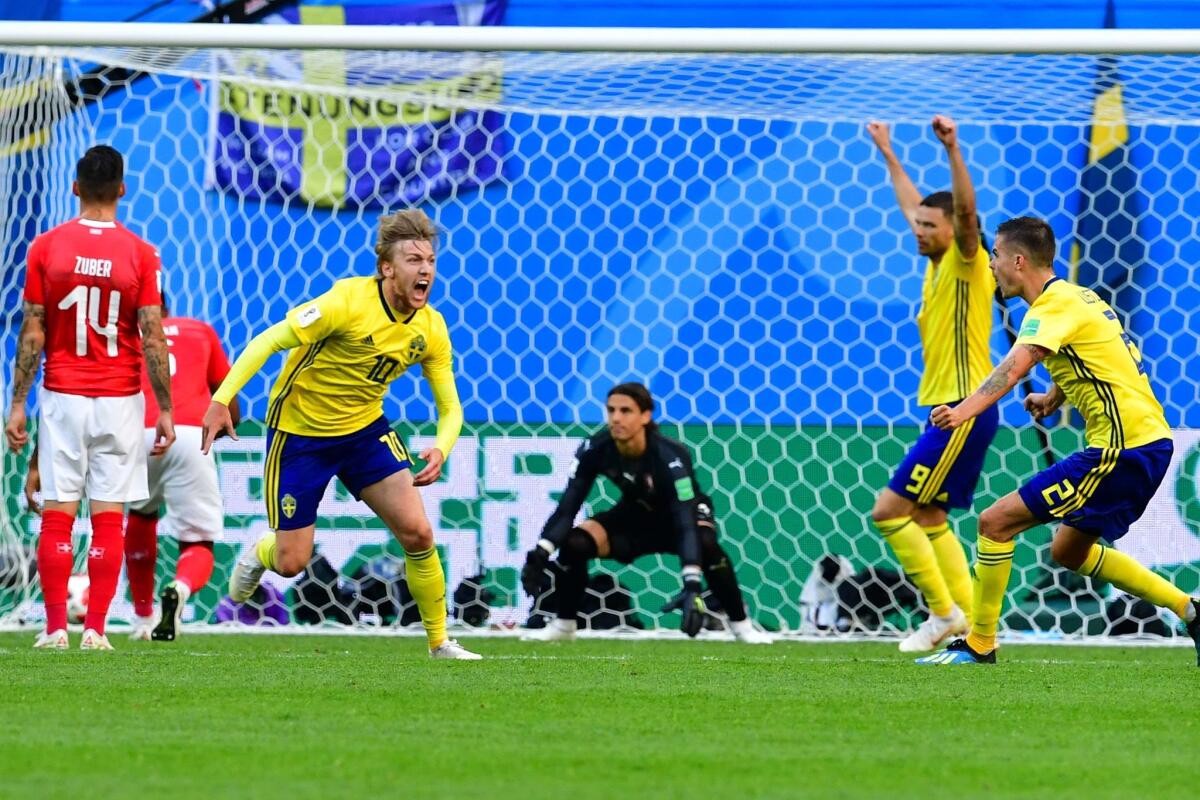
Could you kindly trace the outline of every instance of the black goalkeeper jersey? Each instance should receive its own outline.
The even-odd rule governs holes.
[[[682,565],[700,565],[700,548],[696,526],[697,506],[702,503],[711,508],[711,500],[699,489],[689,452],[682,443],[650,431],[646,432],[647,443],[645,452],[637,459],[627,460],[620,454],[610,433],[605,429],[584,442],[576,452],[576,463],[557,507],[545,525],[541,536],[558,547],[565,540],[598,475],[606,476],[621,492],[621,503],[630,503],[662,519],[675,530]]]

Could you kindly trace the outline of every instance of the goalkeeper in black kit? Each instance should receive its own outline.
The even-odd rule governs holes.
[[[531,632],[524,638],[543,641],[572,641],[576,635],[578,611],[587,585],[589,561],[598,557],[630,563],[643,554],[670,553],[680,556],[683,590],[681,595],[682,631],[695,638],[703,626],[702,575],[727,614],[731,631],[740,642],[769,645],[773,637],[756,629],[748,618],[732,564],[718,541],[711,500],[699,489],[687,447],[660,434],[652,417],[654,402],[647,388],[639,383],[622,383],[611,389],[607,398],[607,429],[584,441],[576,455],[576,463],[565,490],[537,545],[528,553],[521,574],[522,586],[532,596],[536,596],[551,556],[557,551],[562,574],[557,583],[558,618],[544,629]],[[605,476],[620,490],[621,498],[616,505],[573,527],[573,521],[599,475]]]

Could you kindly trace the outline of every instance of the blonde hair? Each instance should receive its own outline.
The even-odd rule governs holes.
[[[394,244],[405,241],[428,241],[436,247],[438,233],[431,219],[421,209],[407,209],[379,217],[379,229],[375,252],[377,259],[377,271],[381,271],[381,265],[392,257]]]

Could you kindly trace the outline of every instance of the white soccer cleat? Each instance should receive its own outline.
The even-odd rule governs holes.
[[[100,634],[92,629],[86,629],[84,633],[79,646],[80,650],[110,651],[114,650],[106,635]]]
[[[67,632],[64,628],[51,632],[42,632],[37,638],[33,646],[36,649],[65,650],[69,649],[69,641]]]
[[[544,628],[527,630],[520,637],[520,641],[543,642],[572,642],[576,640],[577,622],[556,619],[549,622]]]
[[[919,627],[899,643],[899,651],[904,653],[925,652],[937,649],[943,642],[952,637],[966,635],[969,630],[969,620],[961,609],[955,606],[949,616],[941,617],[931,614]]]
[[[482,656],[476,653],[469,651],[455,640],[448,639],[437,648],[429,651],[430,657],[434,659],[465,660],[482,660]]]
[[[256,545],[251,545],[244,548],[235,565],[229,580],[228,592],[230,597],[234,602],[243,603],[249,600],[260,583],[265,567],[258,558]]]
[[[729,628],[738,642],[754,645],[766,645],[773,644],[775,640],[771,634],[757,629],[749,619],[737,621],[729,621]]]
[[[136,617],[129,637],[131,641],[150,641],[152,632],[156,621],[154,616]]]

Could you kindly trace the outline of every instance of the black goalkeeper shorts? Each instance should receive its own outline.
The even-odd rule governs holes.
[[[649,510],[635,502],[622,500],[612,507],[595,515],[593,519],[601,525],[607,533],[610,550],[609,558],[627,564],[644,555],[663,553],[678,556],[678,535],[670,514]],[[715,534],[716,529],[711,502],[707,497],[700,496],[696,508],[696,523],[710,526]]]

